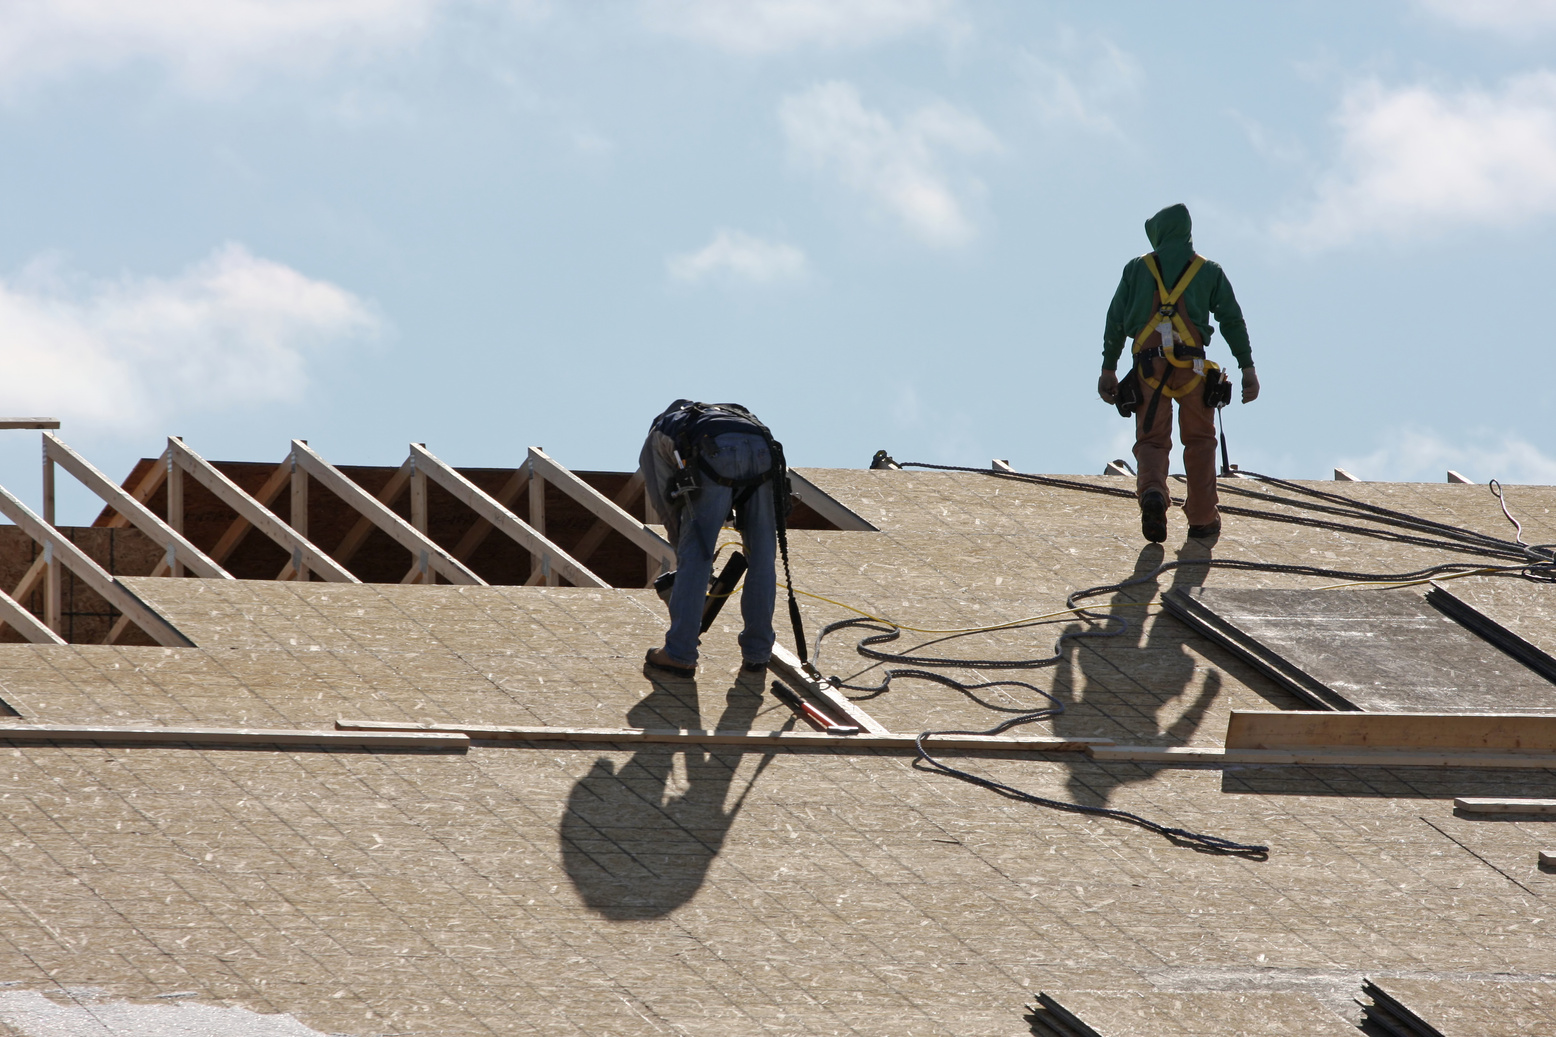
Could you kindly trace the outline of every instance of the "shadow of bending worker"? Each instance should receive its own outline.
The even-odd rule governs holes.
[[[743,755],[737,748],[706,753],[699,748],[649,745],[638,750],[618,769],[610,758],[600,758],[573,787],[559,829],[563,867],[587,907],[610,920],[659,919],[687,903],[696,894],[758,775],[774,757],[765,754],[733,805],[725,806]],[[655,676],[653,691],[627,714],[629,725],[641,728],[701,728],[696,681]],[[764,674],[743,674],[727,691],[725,709],[715,730],[749,730],[762,702]],[[684,757],[684,782],[675,782],[675,757]]]
[[[1185,746],[1195,737],[1222,686],[1219,672],[1210,669],[1195,689],[1196,657],[1184,642],[1190,631],[1165,612],[1147,617],[1145,608],[1107,609],[1129,619],[1130,629],[1119,638],[1073,640],[1060,668],[1055,688],[1070,687],[1071,698],[1065,713],[1054,719],[1055,734],[1102,735],[1123,743]],[[1149,780],[1161,767],[1144,764],[1124,766],[1072,765],[1068,783],[1074,803],[1107,806],[1115,789],[1133,782]],[[1110,600],[1115,604],[1151,602],[1162,592],[1160,577],[1116,592]],[[1171,590],[1202,586],[1210,567],[1189,564],[1170,570]],[[1160,544],[1149,544],[1140,552],[1131,578],[1145,576],[1164,563],[1165,552]],[[1204,542],[1189,540],[1180,549],[1176,559],[1185,563],[1211,557],[1212,551]],[[1163,725],[1163,718],[1175,711],[1176,718]]]

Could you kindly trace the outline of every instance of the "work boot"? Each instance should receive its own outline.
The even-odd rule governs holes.
[[[1167,538],[1167,500],[1158,490],[1149,490],[1140,499],[1142,535],[1151,543],[1161,543]]]
[[[691,679],[695,677],[696,669],[695,663],[687,663],[675,659],[662,648],[655,648],[648,650],[644,661],[648,667],[668,673],[678,677]]]
[[[1198,525],[1189,525],[1187,534],[1189,539],[1216,540],[1221,532],[1221,522],[1218,518],[1209,523]]]

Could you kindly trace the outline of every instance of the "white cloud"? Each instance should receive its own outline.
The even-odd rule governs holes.
[[[1451,443],[1429,430],[1407,427],[1388,431],[1381,439],[1381,445],[1370,454],[1341,459],[1340,466],[1366,480],[1443,482],[1450,468],[1481,484],[1494,478],[1506,483],[1556,485],[1556,460],[1522,438],[1511,433],[1482,430],[1455,438]]]
[[[1429,234],[1447,225],[1513,226],[1533,217],[1556,213],[1556,74],[1542,71],[1512,79],[1496,91],[1471,88],[1448,94],[1422,85],[1389,90],[1373,80],[1356,87],[1345,96],[1336,119],[1342,135],[1338,165],[1320,179],[1310,211],[1301,219],[1276,226],[1277,233],[1288,240],[1318,249],[1373,235],[1404,238]]]
[[[646,0],[646,13],[651,26],[735,53],[771,53],[809,45],[833,48],[865,46],[921,29],[951,25],[952,0]]]
[[[854,85],[836,80],[783,99],[778,111],[791,157],[803,167],[832,174],[846,186],[869,197],[919,237],[935,245],[960,245],[974,237],[974,226],[964,210],[967,196],[981,192],[981,183],[964,175],[957,184],[949,167],[957,158],[998,151],[1000,141],[977,117],[938,100],[896,120],[864,106]]]
[[[0,79],[10,83],[50,78],[83,69],[108,69],[144,60],[166,65],[184,80],[201,85],[224,83],[238,73],[258,66],[305,68],[342,54],[402,45],[423,33],[434,13],[447,0],[14,0],[0,4]]]
[[[1487,29],[1503,32],[1515,32],[1556,27],[1556,0],[1418,0],[1418,4],[1430,14],[1452,23],[1472,28]]]
[[[7,372],[0,384],[0,410],[14,414],[46,414],[93,428],[135,431],[157,428],[175,414],[296,401],[306,389],[308,354],[344,340],[371,338],[382,332],[382,323],[361,300],[335,285],[307,277],[283,265],[255,257],[239,245],[228,244],[174,278],[128,278],[81,287],[68,284],[47,264],[36,264],[13,281],[0,280],[0,368]]]
[[[737,230],[720,229],[708,244],[696,251],[672,256],[667,259],[668,273],[677,280],[693,284],[712,279],[760,284],[768,284],[802,279],[807,274],[807,261],[803,251],[792,245],[764,240]]]
[[[1060,34],[1054,55],[1048,56],[1031,53],[1024,55],[1022,65],[1024,73],[1032,85],[1031,95],[1038,115],[1044,122],[1055,125],[1072,125],[1098,132],[1116,134],[1120,132],[1111,113],[1112,109],[1137,95],[1143,80],[1140,61],[1107,40],[1084,41],[1070,31]]]

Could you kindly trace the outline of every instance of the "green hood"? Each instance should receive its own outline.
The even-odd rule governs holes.
[[[1193,253],[1191,216],[1186,206],[1180,203],[1165,207],[1145,222],[1145,229],[1150,243],[1157,256],[1163,280],[1169,289],[1173,286],[1192,258]]]

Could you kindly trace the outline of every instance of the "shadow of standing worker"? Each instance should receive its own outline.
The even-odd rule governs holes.
[[[649,745],[638,750],[618,769],[612,760],[601,757],[573,787],[558,831],[564,869],[588,908],[611,920],[659,919],[688,902],[697,892],[758,775],[773,759],[765,754],[733,805],[725,806],[743,754],[737,750],[705,752],[699,749]],[[701,728],[696,681],[652,676],[654,690],[627,714],[629,725],[642,728]],[[715,730],[749,730],[761,704],[766,674],[742,672],[726,693],[726,707]],[[685,788],[672,789],[675,756],[684,756]]]
[[[1120,638],[1082,639],[1071,642],[1054,684],[1056,691],[1068,687],[1070,694],[1066,712],[1053,720],[1056,734],[1078,736],[1107,736],[1121,742],[1185,745],[1194,737],[1221,688],[1220,673],[1211,669],[1197,689],[1193,688],[1197,661],[1183,641],[1188,630],[1164,612],[1148,618],[1143,608],[1120,608],[1107,610],[1128,619],[1131,627]],[[1072,766],[1068,783],[1074,802],[1092,805],[1107,805],[1115,789],[1130,782],[1147,780],[1161,768],[1149,765],[1103,766],[1088,763]],[[1157,598],[1161,580],[1157,578],[1120,590],[1110,599],[1114,605],[1151,602]],[[1171,570],[1171,590],[1203,585],[1209,566],[1186,564]],[[1140,551],[1131,579],[1146,576],[1164,563],[1164,548],[1153,542]],[[1176,560],[1187,563],[1212,557],[1209,544],[1191,539],[1180,550]],[[1174,710],[1191,695],[1174,720],[1164,726],[1161,719]]]

